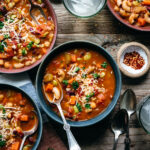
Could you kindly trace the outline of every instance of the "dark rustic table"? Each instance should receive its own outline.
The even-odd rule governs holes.
[[[86,19],[77,18],[71,15],[64,7],[61,1],[57,0],[50,0],[55,10],[57,16],[58,22],[58,34],[55,46],[68,41],[73,40],[86,40],[91,41],[97,44],[103,46],[116,60],[116,55],[119,48],[123,43],[133,41],[141,42],[142,43],[149,47],[150,45],[150,33],[144,33],[133,30],[129,28],[118,22],[110,12],[106,6],[104,10],[94,17]],[[88,128],[72,129],[75,136],[81,146],[83,150],[111,150],[114,142],[114,136],[110,130],[110,121],[112,116],[115,112],[119,110],[119,101],[113,113],[107,118],[102,122]],[[136,114],[131,117],[130,126],[131,150],[150,150],[150,135],[146,134],[137,121]],[[135,79],[128,78],[122,74],[122,80],[123,84],[122,89],[122,93],[128,88],[133,89],[136,94],[138,103],[142,98],[150,93],[150,73],[149,73],[141,78]],[[66,135],[61,126],[56,123],[52,120],[48,121],[53,127],[61,138],[63,142],[67,145]],[[48,144],[50,142],[48,137],[50,137],[51,131],[49,133],[49,128],[48,123],[44,128],[44,133],[43,138],[46,138]],[[124,150],[124,134],[119,138],[118,145],[118,150]],[[37,68],[29,72],[32,79],[34,81]],[[40,147],[39,150],[47,150],[47,148]],[[61,150],[61,145],[57,149]]]

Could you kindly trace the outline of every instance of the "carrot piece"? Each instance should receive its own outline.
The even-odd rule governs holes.
[[[76,101],[76,97],[75,96],[71,96],[70,103],[71,105],[75,105]]]
[[[71,78],[68,82],[70,85],[74,80],[74,78]]]
[[[146,23],[145,19],[140,17],[139,19],[138,17],[138,22],[140,26],[144,26]]]
[[[0,40],[1,42],[4,38],[4,36],[2,35],[0,35]]]
[[[46,48],[42,48],[41,52],[43,53],[41,54],[46,54],[47,53],[47,49]]]
[[[77,56],[74,54],[72,54],[71,57],[72,62],[76,62],[77,60]]]
[[[51,92],[53,88],[53,85],[49,83],[48,83],[45,88],[46,93],[47,92]]]
[[[28,115],[21,115],[20,118],[21,121],[28,121],[29,119]]]
[[[11,150],[19,150],[20,143],[18,142],[14,142],[11,146]]]
[[[150,0],[143,0],[142,3],[144,5],[150,5]]]

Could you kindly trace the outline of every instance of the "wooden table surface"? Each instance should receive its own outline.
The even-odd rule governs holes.
[[[73,40],[86,40],[91,41],[97,44],[103,46],[116,60],[116,55],[119,48],[123,43],[133,41],[141,42],[142,43],[149,47],[150,45],[150,33],[142,33],[131,29],[125,26],[118,22],[110,12],[106,5],[105,9],[96,16],[88,19],[83,19],[77,18],[71,15],[64,7],[61,1],[57,0],[50,0],[55,10],[57,16],[58,24],[58,34],[55,46],[68,41]],[[72,129],[75,136],[81,146],[83,150],[112,150],[113,145],[114,141],[114,136],[110,129],[110,119],[115,112],[119,110],[119,101],[113,113],[106,119],[102,122],[94,126],[88,127],[89,128]],[[131,117],[130,126],[131,150],[150,150],[150,135],[146,134],[139,124],[135,114]],[[136,94],[138,103],[142,98],[150,93],[150,72],[148,74],[138,79],[131,79],[127,77],[122,75],[122,82],[123,84],[121,93],[125,92],[125,89],[129,88],[133,89]],[[56,124],[51,120],[50,122],[65,144],[67,145],[67,141],[65,133],[60,125]],[[118,150],[124,150],[124,134],[119,138],[118,145]],[[33,72],[37,71],[35,69],[30,72],[32,79],[34,79]],[[46,148],[41,150],[47,150]]]

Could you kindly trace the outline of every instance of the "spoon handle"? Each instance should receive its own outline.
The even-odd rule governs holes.
[[[69,148],[69,150],[81,150],[81,149],[75,138],[72,133],[70,129],[70,126],[67,122],[64,116],[60,103],[57,103],[57,106],[61,115],[62,119],[64,123],[64,129],[66,132],[68,140]]]
[[[19,150],[23,150],[23,147],[27,137],[29,136],[25,135],[22,140]]]
[[[118,138],[120,134],[116,133],[115,134],[115,139],[113,147],[113,150],[117,150],[116,149],[118,141]]]
[[[125,150],[130,150],[130,138],[126,137],[125,142]]]

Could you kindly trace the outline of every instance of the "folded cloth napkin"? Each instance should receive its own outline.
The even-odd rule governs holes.
[[[54,150],[67,150],[65,146],[57,134],[54,129],[49,123],[49,122],[48,118],[41,108],[39,103],[38,100],[35,89],[32,83],[28,74],[26,73],[23,73],[19,74],[0,74],[0,83],[9,84],[13,85],[20,88],[26,92],[35,102],[39,107],[42,115],[44,125],[43,128],[43,136],[39,147],[38,150],[49,150],[47,149]]]

